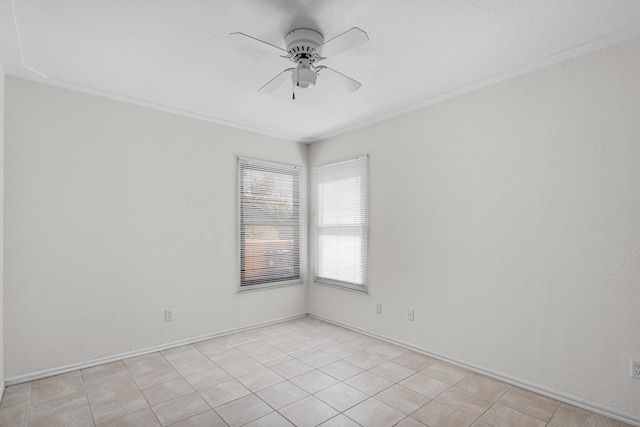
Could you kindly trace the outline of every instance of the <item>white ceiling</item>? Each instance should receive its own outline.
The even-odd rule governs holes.
[[[531,70],[640,35],[640,0],[625,0],[243,0],[0,0],[0,60],[6,74],[131,102],[291,140],[307,142],[315,141]],[[324,83],[321,75],[315,88],[297,92],[296,101],[291,100],[291,86],[286,84],[269,94],[257,93],[257,89],[292,63],[277,56],[246,46],[237,46],[227,35],[232,32],[243,32],[284,48],[284,35],[293,28],[310,28],[322,32],[327,40],[355,26],[367,31],[370,42],[322,62],[364,84],[357,92],[347,93]]]

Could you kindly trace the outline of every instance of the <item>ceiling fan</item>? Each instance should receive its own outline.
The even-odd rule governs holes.
[[[291,30],[284,38],[286,49],[280,47],[240,32],[230,33],[230,37],[261,50],[277,54],[281,57],[289,60],[294,63],[295,67],[285,69],[261,87],[258,91],[265,93],[272,92],[290,78],[294,87],[293,98],[295,100],[295,87],[304,89],[314,87],[320,74],[326,79],[348,91],[352,92],[360,88],[361,83],[331,68],[317,64],[327,58],[365,43],[369,40],[366,32],[356,27],[354,27],[325,42],[322,34],[312,29],[300,28]]]

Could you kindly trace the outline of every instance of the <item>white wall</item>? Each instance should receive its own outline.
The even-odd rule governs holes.
[[[3,260],[4,254],[4,223],[3,219],[4,215],[4,100],[5,74],[0,64],[0,399],[4,390],[4,336],[3,331],[4,305],[3,301],[4,287],[4,264]]]
[[[306,313],[306,285],[238,294],[237,255],[237,155],[302,165],[306,165],[306,146],[28,81],[7,77],[6,81],[5,294],[5,379],[199,336]],[[164,308],[175,309],[175,321],[164,322]]]
[[[370,154],[370,294],[366,295],[310,284],[309,312],[407,343],[518,380],[640,419],[640,380],[630,379],[630,358],[640,356],[640,96],[640,38],[406,114],[311,146],[308,167],[363,153]],[[415,308],[415,322],[406,321],[406,310]],[[377,300],[383,304],[382,315],[374,314]]]

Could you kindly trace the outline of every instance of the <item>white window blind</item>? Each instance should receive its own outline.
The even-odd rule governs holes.
[[[316,244],[315,281],[331,285],[357,290],[366,291],[367,287],[368,197],[368,156],[364,155],[353,159],[320,166],[314,168],[315,210],[315,240]]]
[[[239,158],[240,214],[240,257],[241,289],[296,283],[301,282],[300,267],[300,185],[301,167],[243,158]]]

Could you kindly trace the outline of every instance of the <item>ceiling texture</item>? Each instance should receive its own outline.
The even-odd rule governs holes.
[[[315,142],[423,106],[640,35],[640,0],[256,0],[0,0],[0,61],[6,74],[137,104],[294,141]],[[258,93],[260,87],[292,63],[276,55],[234,42],[229,33],[242,32],[284,48],[284,37],[291,29],[308,28],[321,32],[327,40],[357,26],[367,33],[370,41],[321,62],[362,83],[360,90],[348,93],[324,80],[321,73],[315,88],[296,91],[296,100],[292,100],[292,85],[287,82],[271,93]]]

